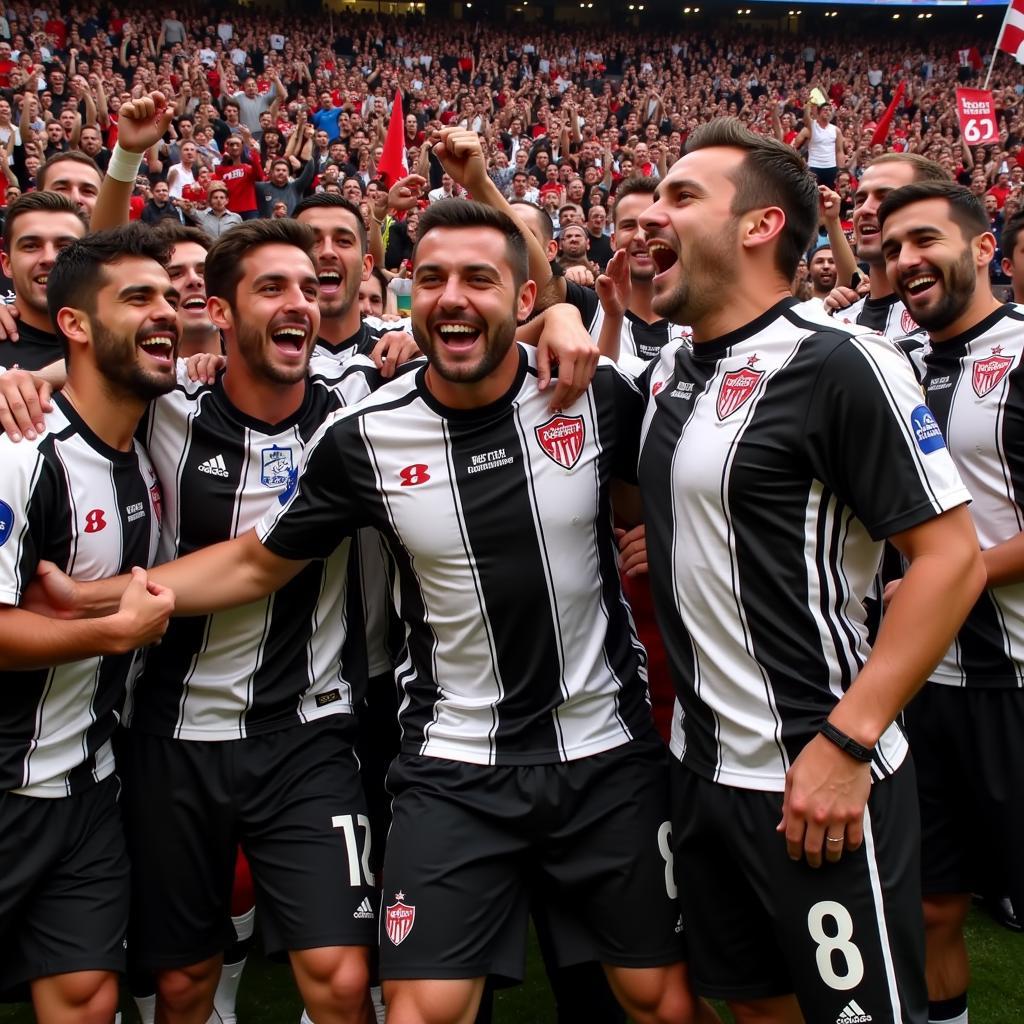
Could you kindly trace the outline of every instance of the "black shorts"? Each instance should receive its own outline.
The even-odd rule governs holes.
[[[473,978],[490,975],[517,980],[523,977],[530,896],[542,903],[559,967],[592,960],[625,967],[649,967],[679,962],[684,956],[668,841],[666,750],[659,740],[637,740],[607,752],[563,764],[495,767],[401,754],[387,776],[395,814],[386,848],[380,937],[382,978]]]
[[[33,979],[61,973],[95,970],[119,972],[125,968],[124,942],[128,920],[129,868],[118,804],[118,777],[112,776],[75,796],[52,799],[29,797],[7,792],[0,793],[0,991],[6,991]]]
[[[1009,896],[1015,907],[1024,906],[1024,691],[1017,689],[971,689],[928,683],[906,709],[903,717],[917,768],[922,827],[922,881],[925,894],[951,894],[977,891],[996,896]]]
[[[815,178],[818,184],[827,186],[829,188],[834,188],[838,173],[838,167],[833,166],[828,168],[820,167],[808,167],[809,171]]]
[[[234,942],[230,903],[237,845],[241,845],[251,867],[261,930],[268,953],[342,945],[370,946],[376,942],[378,897],[368,866],[373,841],[352,742],[356,725],[350,716],[335,716],[246,739],[212,742],[174,740],[130,730],[122,737],[126,831],[133,866],[130,950],[133,967],[155,970],[185,966],[212,957]]]
[[[924,975],[924,935],[919,883],[919,835],[914,772],[909,759],[894,775],[873,785],[865,819],[865,841],[857,852],[845,852],[839,862],[815,869],[789,858],[784,837],[777,832],[784,794],[749,790],[717,784],[699,776],[672,759],[673,845],[682,911],[689,945],[691,979],[701,995],[742,1001],[796,993],[806,1020],[815,1024],[870,1018],[875,1023],[926,1024],[927,998]]]

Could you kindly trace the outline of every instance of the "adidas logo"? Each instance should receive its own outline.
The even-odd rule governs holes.
[[[864,1024],[873,1020],[872,1015],[864,1012],[864,1011],[855,1000],[851,1000],[841,1012],[836,1020],[836,1024]]]
[[[198,467],[199,471],[207,474],[225,478],[229,476],[222,454],[218,455],[202,463]]]
[[[372,906],[368,898],[364,898],[357,909],[353,914],[353,919],[374,919],[376,915]]]

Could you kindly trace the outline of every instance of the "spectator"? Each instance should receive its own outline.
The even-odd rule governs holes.
[[[194,215],[198,225],[206,231],[212,238],[216,238],[235,225],[242,223],[242,216],[228,209],[229,192],[224,184],[217,182],[210,186],[208,196],[209,208]]]

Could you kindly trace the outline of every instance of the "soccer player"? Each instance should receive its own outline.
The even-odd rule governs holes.
[[[1024,762],[1020,742],[1024,729],[1024,560],[1019,488],[1024,477],[1024,400],[1021,396],[1024,314],[1019,307],[998,302],[992,294],[988,268],[997,247],[982,203],[968,190],[946,181],[907,185],[888,194],[878,210],[883,254],[891,284],[918,324],[929,333],[923,356],[925,397],[973,500],[970,510],[981,544],[988,585],[927,684],[905,711],[905,723],[917,766],[923,835],[922,862],[930,1021],[967,1024],[968,961],[963,929],[972,890],[1009,895],[1013,908],[1024,908],[1024,866],[1020,854],[1024,833]],[[891,584],[888,592],[901,595],[905,581]]]
[[[534,296],[521,233],[507,215],[455,199],[424,213],[415,262],[413,326],[429,365],[382,388],[374,397],[327,423],[312,442],[287,503],[240,538],[162,567],[161,576],[181,583],[180,610],[188,616],[277,592],[314,559],[329,557],[359,525],[379,528],[396,563],[398,608],[406,624],[406,650],[396,675],[402,688],[403,748],[388,781],[396,798],[384,869],[387,888],[382,935],[382,971],[391,1021],[471,1021],[488,974],[516,977],[521,974],[529,891],[534,887],[546,899],[559,954],[565,963],[600,959],[625,1009],[641,1024],[714,1018],[688,994],[664,806],[664,750],[653,735],[639,647],[621,594],[609,502],[612,476],[630,476],[642,400],[627,377],[606,361],[581,399],[554,416],[538,384],[533,350],[514,344],[516,321],[528,315]],[[72,586],[72,603],[106,607],[124,585],[116,580],[87,591]]]
[[[653,309],[673,322],[693,325],[693,347],[668,345],[638,383],[649,401],[638,468],[654,597],[680,700],[672,738],[673,847],[680,890],[696,989],[728,1001],[738,1022],[856,1020],[921,1024],[927,1019],[915,817],[916,792],[905,739],[893,720],[940,658],[984,583],[977,539],[964,503],[969,500],[904,356],[882,337],[800,318],[789,285],[818,220],[816,184],[792,149],[723,117],[691,134],[685,155],[659,184],[657,202],[639,217],[655,266]],[[911,564],[870,651],[863,604],[888,536]]]
[[[941,165],[919,155],[890,153],[875,158],[861,176],[854,197],[853,225],[855,250],[859,261],[868,264],[869,294],[862,298],[852,289],[839,286],[825,302],[826,310],[833,311],[837,321],[862,325],[895,339],[917,332],[919,327],[889,282],[881,252],[881,235],[877,217],[879,206],[889,192],[912,182],[949,181],[949,176]]]
[[[1018,213],[1007,221],[1000,234],[1000,246],[1002,254],[1001,265],[1003,271],[1010,279],[1012,287],[1013,301],[1020,303],[1024,296],[1024,233],[1024,213]]]
[[[204,277],[206,256],[211,244],[209,236],[200,229],[167,221],[159,226],[158,233],[170,246],[170,260],[167,271],[180,296],[179,319],[181,334],[179,345],[179,358],[187,358],[202,353],[220,354],[221,350],[220,332],[211,320],[207,311],[205,281]]]
[[[173,606],[173,595],[147,580],[145,569],[156,556],[160,503],[155,473],[133,433],[148,401],[173,386],[177,296],[163,267],[167,247],[141,229],[133,228],[73,240],[49,270],[49,307],[68,352],[68,382],[38,436],[19,445],[0,438],[0,681],[4,694],[0,731],[0,990],[30,982],[36,1017],[43,1024],[108,1024],[116,1011],[128,906],[128,871],[111,740],[137,649],[160,640]],[[132,579],[116,611],[103,617],[70,621],[50,619],[20,607],[37,566],[44,558],[79,580],[132,571]],[[72,205],[69,223],[80,223]]]

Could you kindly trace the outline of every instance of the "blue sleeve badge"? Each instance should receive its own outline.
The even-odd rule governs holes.
[[[0,548],[5,544],[13,532],[14,518],[14,514],[11,506],[0,499]]]
[[[918,446],[923,453],[927,454],[945,448],[945,442],[938,424],[932,412],[927,406],[922,404],[914,408],[911,414],[911,423]]]

